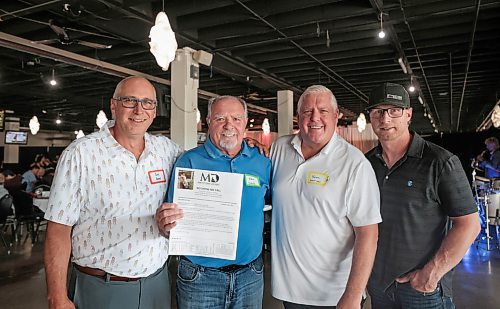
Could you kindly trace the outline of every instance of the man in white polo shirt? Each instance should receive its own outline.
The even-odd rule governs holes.
[[[273,166],[272,188],[273,206],[272,235],[272,295],[284,302],[285,308],[360,308],[364,292],[372,267],[377,246],[378,228],[377,224],[381,222],[379,192],[374,172],[362,153],[335,133],[338,117],[338,106],[333,94],[327,87],[317,85],[307,88],[300,98],[297,107],[300,133],[279,138],[271,147],[271,158]]]
[[[160,235],[154,218],[156,210],[165,198],[171,169],[179,151],[179,147],[166,137],[149,135],[146,131],[156,116],[156,93],[152,84],[142,77],[130,77],[121,81],[117,86],[110,105],[114,120],[110,121],[98,132],[86,136],[75,141],[65,149],[58,164],[45,217],[49,221],[48,225],[44,259],[46,272],[49,308],[148,308],[170,308],[170,291],[167,264],[168,252],[168,240]],[[71,255],[72,267],[68,294],[66,286],[68,262]]]

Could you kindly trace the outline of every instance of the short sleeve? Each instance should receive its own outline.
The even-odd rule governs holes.
[[[443,209],[448,216],[453,217],[461,216],[473,213],[477,211],[477,208],[474,202],[471,190],[466,175],[458,158],[453,154],[444,164],[438,179],[438,197],[443,208]]]
[[[70,226],[75,225],[79,219],[82,200],[81,185],[83,164],[79,147],[72,147],[65,150],[61,156],[56,169],[47,208],[45,215],[45,219],[58,223]]]
[[[347,198],[347,216],[352,225],[357,227],[362,226],[379,223],[382,221],[380,210],[380,194],[374,171],[368,161],[365,159],[358,165],[349,182],[349,188]]]

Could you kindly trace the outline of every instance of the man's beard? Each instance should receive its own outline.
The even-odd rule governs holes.
[[[227,130],[227,131],[222,132],[221,136],[224,137],[219,141],[219,145],[222,149],[229,150],[230,150],[236,147],[238,143],[238,139],[236,137],[235,133],[231,131]],[[225,134],[233,134],[233,137],[228,139],[225,139]]]

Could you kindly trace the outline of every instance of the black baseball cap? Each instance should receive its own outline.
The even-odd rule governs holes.
[[[405,88],[402,85],[386,82],[372,89],[370,93],[368,105],[367,109],[373,108],[379,105],[385,104],[392,105],[404,108],[410,108],[410,100],[409,95]]]

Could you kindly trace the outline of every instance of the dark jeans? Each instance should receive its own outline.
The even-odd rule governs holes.
[[[424,293],[414,290],[410,283],[395,283],[387,292],[372,286],[368,286],[368,290],[371,298],[372,309],[454,309],[455,307],[450,297],[444,296],[440,283],[435,291],[428,293]]]

